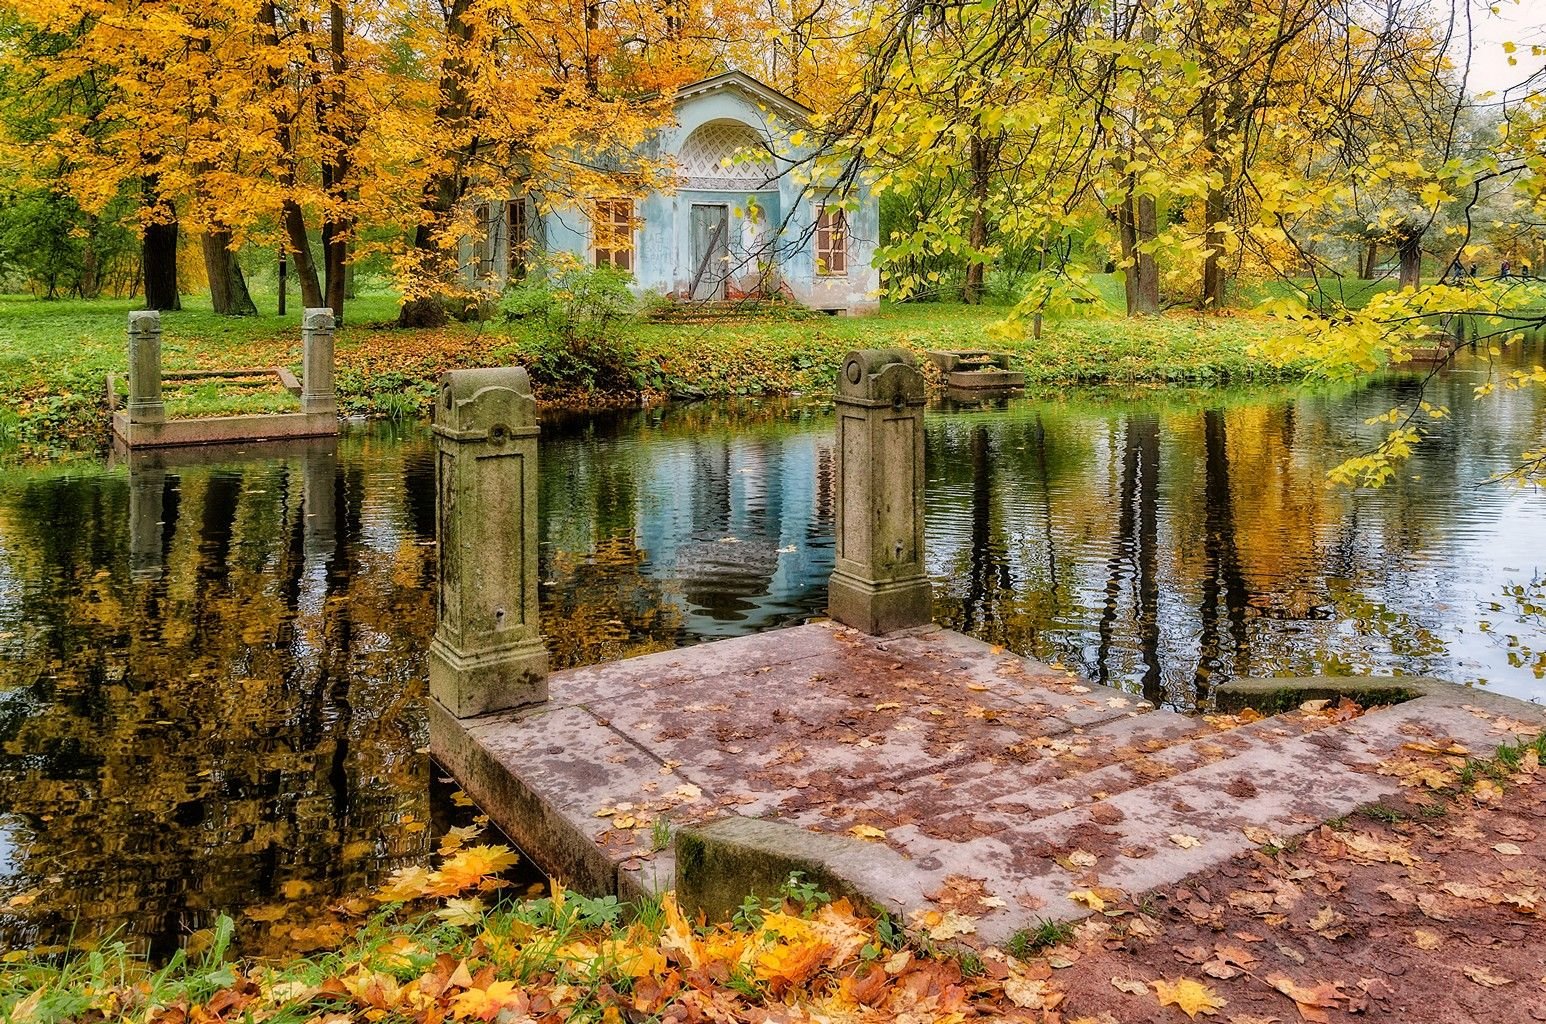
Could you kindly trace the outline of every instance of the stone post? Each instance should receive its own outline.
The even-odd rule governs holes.
[[[128,381],[129,393],[126,406],[127,419],[132,423],[161,423],[165,421],[165,410],[162,397],[161,332],[160,312],[153,310],[129,312],[128,317]]]
[[[437,451],[437,534],[439,557],[438,626],[429,651],[430,694],[453,715],[463,718],[539,703],[548,699],[547,653],[540,634],[537,600],[537,412],[526,372],[520,367],[453,371],[442,375],[434,422]]]
[[[932,622],[931,588],[924,567],[923,499],[924,489],[924,380],[911,356],[903,350],[865,350],[848,353],[841,368],[836,396],[838,489],[835,568],[829,584],[829,613],[833,619],[873,635]]]
[[[331,308],[306,308],[302,319],[303,373],[301,404],[303,413],[337,415],[337,406],[334,381],[334,343],[335,321]]]

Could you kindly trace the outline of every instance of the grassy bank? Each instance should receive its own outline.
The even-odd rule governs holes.
[[[1269,321],[1246,316],[1201,317],[1181,312],[1135,322],[1109,315],[1047,323],[1040,339],[995,336],[991,328],[1002,318],[1002,309],[935,304],[889,306],[867,318],[794,318],[715,323],[639,323],[629,330],[638,384],[656,396],[715,397],[827,390],[842,354],[854,348],[902,346],[910,349],[988,347],[1009,351],[1034,385],[1280,381],[1293,375],[1248,356],[1247,347],[1270,331]],[[124,326],[132,301],[47,302],[17,296],[0,298],[0,439],[46,448],[90,447],[104,436],[104,375],[125,368]],[[337,343],[337,381],[343,409],[353,414],[415,416],[427,410],[437,376],[449,368],[515,363],[534,366],[553,343],[529,322],[454,324],[435,330],[402,331],[392,326],[396,297],[378,293],[353,300]],[[202,297],[191,297],[182,312],[164,314],[163,366],[166,371],[284,365],[300,370],[299,316],[215,317]],[[204,384],[168,389],[171,416],[277,410],[287,399],[273,390],[217,388]],[[637,391],[603,393],[538,376],[539,397],[546,401],[603,401],[636,397]]]

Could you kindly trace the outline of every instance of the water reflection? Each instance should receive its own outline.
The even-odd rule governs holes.
[[[434,615],[434,460],[425,429],[373,425],[325,442],[0,471],[0,904],[0,943],[16,945],[117,931],[160,953],[222,909],[244,911],[241,940],[251,948],[283,943],[305,910],[424,858],[447,809],[433,801],[419,698]],[[1546,665],[1546,504],[1535,493],[1474,486],[1542,433],[1543,404],[1532,391],[1472,404],[1475,375],[1458,372],[1440,384],[1456,418],[1385,491],[1350,493],[1326,488],[1324,469],[1377,436],[1364,422],[1411,386],[1396,379],[1340,394],[1015,402],[933,411],[927,421],[928,550],[940,621],[1180,707],[1200,706],[1217,683],[1238,674],[1395,671],[1431,673],[1537,697]],[[542,617],[556,667],[614,658],[797,622],[821,611],[832,560],[834,485],[831,410],[821,402],[710,404],[554,420],[544,426],[540,501]]]

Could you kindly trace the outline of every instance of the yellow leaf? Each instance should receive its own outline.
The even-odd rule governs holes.
[[[486,907],[480,899],[474,897],[466,899],[455,898],[447,900],[443,907],[435,911],[435,916],[451,924],[459,926],[473,926],[481,924]]]
[[[847,831],[851,834],[862,839],[876,840],[885,838],[887,834],[885,830],[870,825],[862,824],[854,826]]]
[[[1099,912],[1104,910],[1106,905],[1105,900],[1092,890],[1079,890],[1067,894],[1070,900],[1085,906],[1093,911]]]
[[[1197,837],[1180,833],[1170,835],[1169,839],[1175,845],[1181,848],[1186,849],[1194,848],[1200,846],[1201,842]]]
[[[1156,992],[1160,1005],[1175,1005],[1191,1018],[1195,1018],[1199,1013],[1211,1015],[1228,1002],[1218,996],[1211,987],[1191,979],[1183,977],[1174,982],[1159,980],[1152,982]]]
[[[472,1018],[491,1021],[503,1011],[512,1010],[519,1016],[529,1000],[515,981],[494,981],[485,989],[472,989],[459,994],[451,1004],[452,1015],[458,1020]]]

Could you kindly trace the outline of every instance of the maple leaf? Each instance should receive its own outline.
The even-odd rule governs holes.
[[[491,1021],[505,1011],[512,1011],[512,1015],[523,1014],[530,999],[515,981],[492,981],[484,988],[473,988],[457,995],[451,1005],[452,1016],[457,1020],[473,1019]]]
[[[875,840],[886,838],[886,831],[877,827],[865,824],[859,824],[852,827],[847,831],[860,839]]]
[[[1169,841],[1178,847],[1185,849],[1195,848],[1201,845],[1201,840],[1195,836],[1177,833],[1169,836]]]
[[[824,940],[818,939],[784,939],[760,951],[755,958],[754,971],[756,977],[767,983],[776,995],[789,988],[802,984],[820,970],[829,955],[830,947]]]
[[[1173,982],[1160,979],[1152,982],[1160,1005],[1175,1005],[1191,1018],[1195,1018],[1198,1014],[1212,1015],[1227,1003],[1210,986],[1188,978],[1182,977]]]
[[[434,912],[435,916],[451,924],[461,926],[475,926],[482,923],[483,915],[487,908],[480,899],[474,897],[467,899],[452,898],[446,901],[444,906]]]

